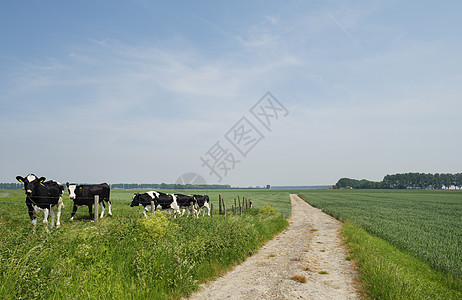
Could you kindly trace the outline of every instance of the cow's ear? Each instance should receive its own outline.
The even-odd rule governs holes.
[[[24,182],[24,178],[20,176],[17,176],[16,179],[20,182]]]
[[[45,177],[41,177],[40,179],[39,177],[39,182],[42,183],[47,179]]]

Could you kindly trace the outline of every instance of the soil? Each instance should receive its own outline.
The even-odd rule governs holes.
[[[355,286],[357,272],[350,261],[346,260],[346,250],[338,234],[341,227],[340,222],[319,210],[311,206],[296,195],[291,193],[292,214],[289,227],[284,231],[268,242],[255,254],[229,272],[216,280],[202,285],[199,291],[188,299],[324,299],[361,299]]]

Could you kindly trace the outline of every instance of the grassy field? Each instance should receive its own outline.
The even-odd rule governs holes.
[[[242,216],[221,216],[216,213],[214,218],[202,217],[198,219],[184,217],[174,219],[163,213],[158,213],[145,219],[139,209],[128,206],[135,191],[115,190],[111,192],[114,216],[101,219],[97,227],[90,221],[87,208],[79,208],[74,222],[68,221],[72,210],[72,201],[65,197],[65,206],[62,216],[62,226],[58,229],[47,228],[39,221],[34,234],[25,205],[25,195],[20,191],[0,191],[0,299],[67,299],[71,298],[126,299],[148,298],[155,299],[175,299],[191,293],[202,282],[217,276],[256,251],[263,243],[288,225],[280,212],[290,216],[290,202],[288,192],[249,190],[206,191],[218,210],[218,194],[222,194],[229,210],[236,196],[250,198],[257,207]]]
[[[361,278],[370,298],[381,299],[462,299],[462,191],[419,191],[397,190],[319,190],[317,191],[300,191],[300,195],[309,203],[338,218],[348,222],[344,226],[344,233],[352,253],[352,257],[357,260],[362,273]]]

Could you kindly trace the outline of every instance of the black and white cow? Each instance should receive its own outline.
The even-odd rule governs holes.
[[[170,214],[173,210],[173,215],[182,215],[179,208],[187,208],[189,209],[191,201],[195,203],[194,197],[188,195],[176,194],[168,194],[160,192],[154,191],[150,191],[142,194],[135,193],[132,200],[130,207],[139,206],[143,206],[144,208],[143,213],[146,218],[146,212],[152,209],[152,203],[154,203],[154,210],[163,210],[168,209]],[[188,211],[189,216],[190,211]]]
[[[108,204],[109,215],[112,216],[110,196],[110,189],[109,184],[105,183],[90,185],[83,185],[71,184],[67,181],[66,185],[68,189],[69,193],[69,198],[73,200],[74,204],[73,209],[70,220],[74,220],[73,219],[78,207],[88,206],[89,210],[89,214],[91,219],[93,218],[92,208],[94,203],[94,199],[95,195],[99,195],[99,203],[101,206],[101,213],[100,218],[103,218],[105,209],[105,202],[109,203]]]
[[[151,209],[156,210],[156,198],[158,197],[159,193],[154,191],[150,191],[142,194],[136,193],[135,193],[132,199],[132,201],[130,205],[132,207],[139,206],[143,206],[144,208],[143,213],[146,218],[146,212],[150,211]],[[166,197],[169,198],[169,201],[171,203],[173,202],[173,198],[169,197],[165,194]]]
[[[207,209],[207,213],[209,217],[210,215],[210,205],[209,196],[207,195],[193,195],[194,198],[196,202],[197,208],[198,206],[197,215],[201,214],[200,213],[201,210],[203,214],[202,214],[204,217],[205,213],[205,209]]]
[[[196,216],[197,216],[196,209],[195,210],[196,204],[196,200],[193,195],[173,194],[176,198],[177,203],[180,209],[184,209],[183,210],[180,215],[183,215],[186,209],[188,212],[188,216],[192,213]]]
[[[39,178],[33,174],[29,174],[27,177],[17,176],[16,179],[20,182],[24,183],[24,188],[26,195],[26,203],[31,221],[34,226],[37,222],[37,218],[36,214],[40,211],[44,211],[44,218],[43,223],[48,223],[48,214],[51,213],[51,225],[54,226],[55,206],[57,209],[56,216],[56,226],[60,227],[60,220],[61,210],[64,205],[62,197],[64,189],[62,184],[54,180],[46,181],[46,177],[41,177]]]

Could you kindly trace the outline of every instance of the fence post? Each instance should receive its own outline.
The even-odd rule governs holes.
[[[221,194],[219,194],[219,214],[223,213],[222,212],[222,201]]]
[[[94,224],[96,225],[98,224],[99,208],[99,195],[95,195],[94,198]]]
[[[153,200],[151,200],[151,213],[154,213],[155,209],[155,205]]]
[[[211,203],[210,206],[210,217],[213,218],[213,203]]]

